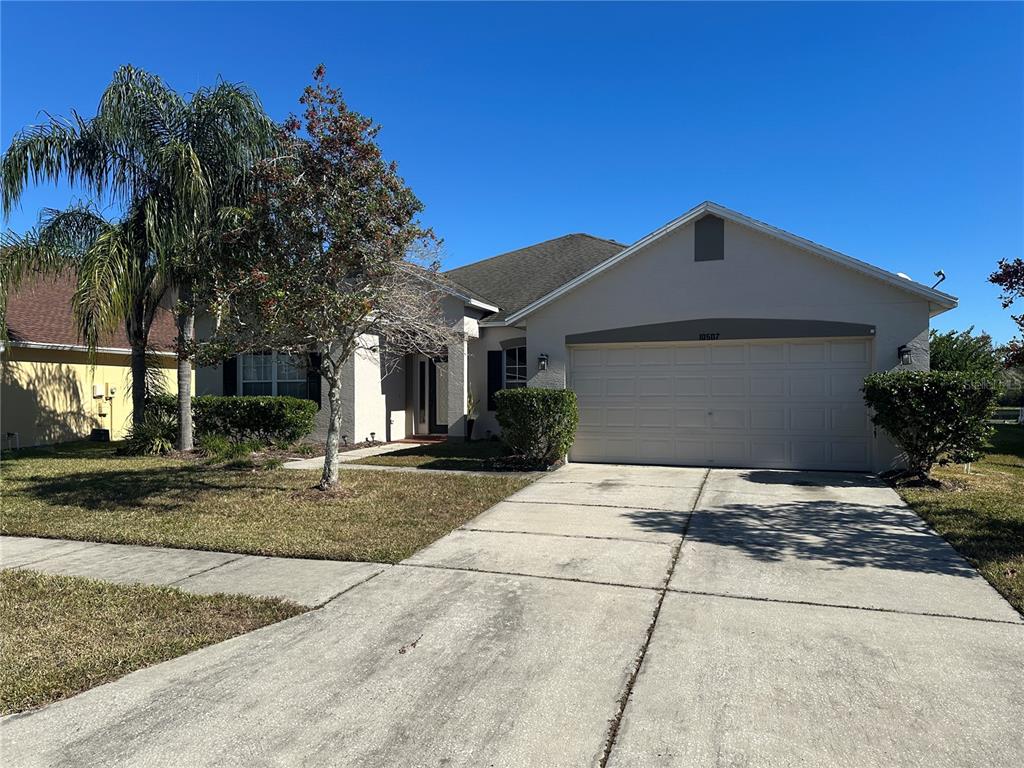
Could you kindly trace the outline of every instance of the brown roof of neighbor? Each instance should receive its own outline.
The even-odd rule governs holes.
[[[500,308],[499,312],[489,316],[486,320],[501,320],[615,255],[628,246],[624,244],[582,233],[574,233],[509,252],[444,272],[448,279]]]
[[[71,302],[75,287],[74,274],[69,272],[54,276],[40,276],[26,280],[8,296],[6,318],[8,338],[13,342],[24,342],[83,346],[74,321]],[[150,335],[150,347],[155,350],[173,350],[176,333],[172,314],[168,309],[160,308],[157,312]],[[97,346],[129,350],[129,345],[122,325],[114,332],[102,338]]]

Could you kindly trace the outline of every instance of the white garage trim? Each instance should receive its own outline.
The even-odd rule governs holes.
[[[571,454],[573,461],[865,471],[873,465],[873,431],[859,390],[864,377],[872,370],[872,338],[804,338],[751,341],[570,345],[569,385],[579,396],[580,424]]]

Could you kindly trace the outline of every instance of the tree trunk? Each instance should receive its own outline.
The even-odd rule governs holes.
[[[143,423],[145,415],[147,366],[145,344],[139,345],[132,340],[130,365],[131,369],[132,407],[132,422],[135,427]]]
[[[177,393],[179,428],[178,449],[182,451],[191,451],[194,447],[191,400],[191,383],[192,377],[191,354],[191,344],[193,336],[195,318],[190,287],[183,287],[179,296],[179,305],[176,321],[178,331],[177,346]]]
[[[330,411],[323,472],[318,488],[322,490],[328,490],[336,484],[338,477],[338,448],[343,419],[341,376],[340,366],[331,365],[323,371],[328,383],[329,407]]]
[[[125,324],[125,331],[131,352],[130,359],[132,410],[132,423],[135,428],[144,423],[148,388],[147,378],[149,363],[146,354],[150,329],[152,322],[152,313],[147,311],[146,295],[144,294],[135,298]]]

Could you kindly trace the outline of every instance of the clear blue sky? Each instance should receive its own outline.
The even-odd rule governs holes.
[[[382,143],[426,206],[425,218],[446,241],[445,266],[454,266],[562,234],[583,231],[630,243],[707,198],[862,259],[927,282],[940,266],[949,277],[943,288],[961,297],[961,308],[936,319],[937,328],[978,326],[1004,342],[1015,329],[986,279],[999,257],[1024,256],[1024,4],[659,4],[399,5],[228,3],[71,4],[2,2],[2,138],[5,149],[15,131],[38,120],[41,111],[91,114],[114,68],[127,62],[152,71],[186,93],[221,76],[254,87],[273,116],[283,119],[320,61],[353,107],[383,123]],[[76,195],[65,189],[34,189],[7,224],[19,232],[32,224],[41,206],[62,206]]]

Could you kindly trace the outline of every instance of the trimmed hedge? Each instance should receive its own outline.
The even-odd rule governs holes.
[[[872,422],[885,431],[906,456],[908,474],[926,479],[934,464],[965,463],[976,461],[986,440],[994,429],[986,423],[994,408],[998,391],[988,376],[946,371],[896,371],[870,374],[865,380],[863,390],[865,402],[872,410]]]
[[[523,387],[501,390],[495,393],[497,420],[502,429],[502,439],[509,449],[512,455],[528,461],[550,465],[564,458],[573,443],[578,422],[578,407],[576,394],[568,390]]]
[[[310,400],[284,396],[223,396],[205,395],[192,398],[194,428],[197,438],[206,435],[222,435],[235,442],[255,441],[265,445],[274,443],[291,444],[309,434],[313,429],[317,405]],[[169,417],[177,423],[177,399],[172,395],[159,395],[151,401],[149,407],[152,411]]]

